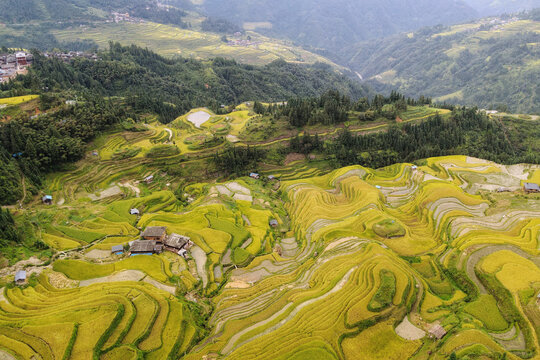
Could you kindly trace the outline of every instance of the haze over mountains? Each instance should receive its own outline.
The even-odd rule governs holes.
[[[332,50],[338,49],[358,41],[387,36],[398,32],[416,29],[423,26],[461,22],[477,17],[479,13],[462,1],[434,0],[365,0],[359,1],[337,0],[300,0],[296,1],[280,0],[256,0],[247,2],[243,0],[224,1],[220,0],[206,0],[203,5],[205,11],[211,15],[223,17],[248,27],[252,27],[261,32],[275,36],[286,37],[305,45]]]
[[[467,3],[474,8],[479,12],[481,16],[498,15],[505,13],[513,13],[532,9],[536,7],[540,6],[540,1],[536,0],[467,0]]]

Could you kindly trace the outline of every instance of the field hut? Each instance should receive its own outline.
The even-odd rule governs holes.
[[[53,197],[50,195],[47,195],[43,196],[42,200],[44,204],[48,205],[52,205]]]
[[[134,208],[133,208],[131,209],[130,210],[130,215],[140,215],[140,213],[138,209]]]
[[[111,253],[113,253],[117,255],[119,255],[123,254],[123,250],[124,250],[122,245],[116,245],[111,247]]]
[[[17,285],[22,285],[26,283],[27,278],[27,274],[25,270],[20,270],[15,274],[15,278],[14,280]]]
[[[154,176],[152,175],[145,177],[144,180],[147,184],[149,184],[153,182],[154,178]]]
[[[251,172],[253,173],[250,173],[249,177],[253,178],[254,179],[260,179],[260,175],[257,173]]]
[[[276,227],[279,225],[278,221],[275,219],[271,219],[269,222],[269,224],[270,226],[275,228]]]
[[[527,193],[539,193],[540,191],[540,185],[539,185],[535,183],[525,183],[524,186],[524,191]]]
[[[158,227],[154,226],[150,226],[152,227],[147,227],[143,233],[142,234],[143,239],[147,240],[151,240],[162,243],[166,238],[167,234],[166,231],[166,227],[160,226]]]
[[[437,339],[442,339],[446,334],[446,330],[439,324],[433,324],[435,325],[431,326],[428,332],[429,332],[430,336],[434,337]]]
[[[158,244],[156,241],[150,240],[137,240],[133,241],[130,247],[130,252],[131,256],[136,255],[148,255],[157,254],[161,253],[163,249],[163,245]]]

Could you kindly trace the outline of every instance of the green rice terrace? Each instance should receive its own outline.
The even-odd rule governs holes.
[[[104,133],[90,145],[88,154],[70,170],[52,174],[45,179],[44,193],[14,209],[15,217],[26,217],[39,226],[39,239],[49,247],[49,261],[41,253],[0,269],[0,359],[407,359],[447,359],[454,355],[461,359],[540,359],[540,194],[528,190],[530,184],[540,184],[540,165],[505,165],[466,156],[439,157],[377,169],[353,166],[331,171],[327,166],[292,158],[283,166],[268,166],[259,173],[205,183],[189,180],[198,162],[230,143],[264,148],[293,138],[285,126],[267,123],[247,102],[226,115],[217,115],[206,109],[195,109],[164,126],[150,117],[143,123]],[[413,106],[400,117],[402,122],[420,120],[445,110]],[[355,132],[374,132],[389,126],[384,122],[361,123],[352,117],[347,125]],[[252,134],[262,132],[274,125],[275,137],[248,142]],[[156,171],[156,165],[178,162],[177,173]],[[308,130],[331,138],[336,129],[313,126]]]

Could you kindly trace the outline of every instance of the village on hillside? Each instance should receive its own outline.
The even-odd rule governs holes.
[[[17,51],[19,52],[8,54],[0,54],[0,83],[8,82],[10,80],[15,78],[19,74],[23,75],[27,73],[27,68],[32,64],[33,60],[33,54],[22,51]]]
[[[26,75],[29,67],[34,63],[34,57],[32,53],[23,50],[10,53],[0,53],[0,83],[6,83],[13,79],[18,75]],[[44,52],[41,54],[45,57],[57,58],[65,62],[69,62],[76,58],[84,58],[95,61],[99,60],[98,55],[94,53],[75,51],[71,51],[67,52]]]

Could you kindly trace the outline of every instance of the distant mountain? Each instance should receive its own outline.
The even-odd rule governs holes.
[[[532,9],[536,7],[540,7],[540,0],[465,0],[469,5],[477,10],[482,16],[499,15],[505,13],[509,14]]]
[[[413,34],[403,34],[384,39],[362,43],[352,46],[340,53],[340,57],[347,60],[347,65],[377,90],[387,92],[396,89],[409,96],[427,95],[441,101],[485,107],[492,107],[498,104],[505,104],[514,112],[540,112],[540,48],[538,44],[540,40],[540,12],[536,11],[519,18],[486,18],[473,23],[447,27],[442,26],[424,29]]]
[[[213,16],[222,17],[243,25],[247,28],[256,28],[259,32],[288,38],[304,45],[335,50],[359,41],[387,36],[399,32],[413,30],[430,25],[457,23],[475,18],[478,14],[475,10],[460,0],[297,0],[227,0],[205,0],[202,6],[206,12]]]

